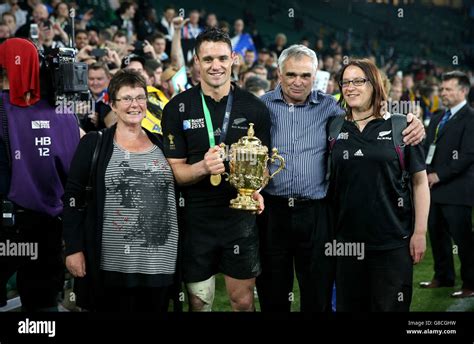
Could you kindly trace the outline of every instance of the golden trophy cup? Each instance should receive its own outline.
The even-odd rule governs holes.
[[[238,196],[230,201],[230,208],[252,211],[257,211],[259,203],[251,197],[255,191],[259,191],[266,186],[271,179],[285,167],[285,161],[278,153],[276,148],[272,148],[272,155],[268,157],[268,148],[261,143],[261,140],[254,136],[253,122],[251,123],[246,136],[240,138],[238,142],[231,145],[229,153],[229,159],[230,173],[223,173],[230,184],[238,190]],[[270,176],[267,169],[268,160],[274,164],[276,159],[280,161],[278,169]]]

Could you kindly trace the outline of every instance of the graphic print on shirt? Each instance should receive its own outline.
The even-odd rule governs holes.
[[[127,209],[133,209],[138,210],[138,215],[135,223],[131,223],[129,218],[125,216],[119,223],[115,222],[114,224],[118,230],[125,230],[124,239],[131,242],[136,241],[143,241],[142,246],[148,248],[155,248],[166,244],[172,227],[168,222],[163,220],[168,218],[167,214],[159,210],[168,207],[157,207],[156,205],[163,202],[167,202],[170,184],[163,181],[163,178],[159,178],[154,172],[161,168],[157,160],[153,160],[145,170],[131,168],[128,161],[124,160],[119,165],[120,171],[117,178],[112,179],[112,188],[108,191],[113,193],[118,200],[120,205]]]

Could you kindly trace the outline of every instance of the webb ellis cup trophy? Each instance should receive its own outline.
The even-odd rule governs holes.
[[[257,211],[259,203],[251,197],[255,191],[259,191],[268,184],[269,180],[282,170],[285,165],[285,161],[278,153],[277,149],[273,148],[271,157],[268,156],[268,148],[261,143],[261,140],[254,136],[253,122],[250,124],[247,135],[243,137],[236,143],[232,144],[229,153],[230,165],[230,174],[223,173],[230,184],[238,190],[238,196],[230,201],[230,208],[252,211]],[[270,176],[267,170],[267,164],[269,160],[273,164],[276,159],[280,161],[278,169]]]

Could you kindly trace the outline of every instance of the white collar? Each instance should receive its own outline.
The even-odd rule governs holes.
[[[451,117],[455,115],[459,110],[467,104],[467,100],[465,100],[463,101],[457,105],[451,108],[450,109],[451,113]]]

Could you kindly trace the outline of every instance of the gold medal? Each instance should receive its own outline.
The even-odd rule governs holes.
[[[210,178],[210,183],[214,186],[218,186],[221,182],[222,178],[220,174],[216,174],[218,175],[211,175]]]

